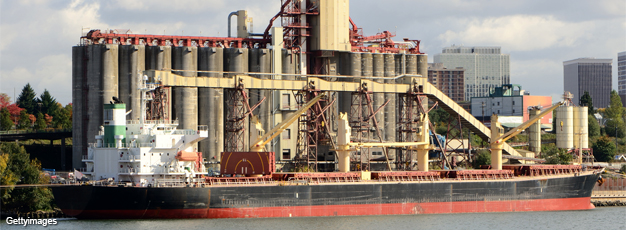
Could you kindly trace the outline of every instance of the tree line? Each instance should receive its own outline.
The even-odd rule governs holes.
[[[23,88],[15,103],[11,103],[11,98],[5,93],[0,93],[0,130],[5,131],[14,129],[27,130],[41,130],[49,128],[62,129],[72,129],[72,104],[70,103],[65,106],[57,102],[55,98],[51,95],[47,89],[38,97],[28,82]]]

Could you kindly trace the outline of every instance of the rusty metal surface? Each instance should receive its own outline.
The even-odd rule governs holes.
[[[224,174],[245,175],[267,175],[271,174],[276,171],[275,164],[275,152],[222,152],[221,155],[220,174]]]

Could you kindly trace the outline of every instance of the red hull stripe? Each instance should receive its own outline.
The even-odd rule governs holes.
[[[503,212],[548,211],[579,210],[594,209],[589,197],[577,198],[501,201],[476,201],[454,202],[412,203],[372,204],[338,205],[304,206],[266,207],[243,207],[200,209],[168,209],[132,210],[87,210],[83,211],[75,210],[62,210],[66,214],[70,213],[75,214],[80,218],[104,218],[108,219],[129,218],[133,219],[152,218],[252,218],[287,217],[334,216],[393,215],[422,214],[453,213]]]

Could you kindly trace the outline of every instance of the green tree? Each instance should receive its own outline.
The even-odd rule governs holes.
[[[8,172],[19,180],[9,181],[5,181],[3,176],[2,184],[7,183],[7,185],[20,184],[40,184],[45,183],[50,180],[41,173],[41,165],[37,159],[31,160],[29,155],[22,146],[12,143],[4,143],[0,144],[0,149],[3,155],[8,155],[7,165],[5,169],[5,174]],[[53,196],[50,190],[45,187],[36,187],[32,188],[13,189],[4,194],[3,190],[2,205],[3,211],[28,212],[40,210],[47,210],[51,209]]]
[[[6,108],[2,108],[0,112],[0,129],[4,131],[5,130],[10,130],[14,124],[12,120],[8,109]]]
[[[29,114],[27,114],[26,110],[21,110],[23,111],[20,111],[19,121],[18,125],[19,129],[23,129],[30,128],[31,126],[31,121],[29,117]]]
[[[588,91],[584,91],[584,93],[582,97],[580,98],[579,105],[582,106],[587,106],[589,115],[593,115],[594,113],[594,109],[592,99]]]
[[[614,90],[611,91],[610,101],[610,105],[605,110],[605,118],[610,119],[622,119],[623,115],[623,107],[620,96],[619,97],[618,93]]]
[[[596,119],[593,115],[589,115],[588,118],[588,134],[589,138],[597,137],[600,136],[600,127],[597,120]]]
[[[616,148],[615,144],[609,137],[603,136],[602,136],[592,145],[593,153],[597,161],[604,162],[609,162],[613,160],[613,159],[616,154]]]
[[[624,138],[626,135],[626,126],[624,122],[621,118],[617,118],[619,119],[613,119],[607,120],[606,124],[605,125],[605,131],[608,136],[613,137]]]
[[[573,157],[571,154],[567,153],[568,152],[564,149],[559,148],[554,145],[546,145],[542,146],[542,155],[546,160],[545,164],[568,164],[572,161]]]
[[[67,129],[71,129],[72,127],[72,123],[71,116],[72,110],[71,112],[72,107],[73,106],[69,105],[64,108],[61,107],[57,112],[56,116],[53,117],[53,126],[56,128]]]
[[[10,170],[7,170],[9,162],[9,154],[2,153],[1,155],[0,153],[0,185],[14,185],[17,183],[18,179]],[[4,200],[10,198],[9,194],[13,189],[13,187],[9,187],[1,189],[0,190],[0,200]]]
[[[472,162],[475,169],[479,169],[481,165],[490,165],[491,163],[491,155],[490,151],[486,150],[479,150],[475,157],[474,161]]]
[[[50,95],[49,91],[46,88],[44,91],[36,101],[38,103],[38,107],[40,107],[39,112],[50,115],[51,116],[56,116],[59,109],[59,106],[55,98]]]
[[[41,130],[46,128],[46,122],[43,114],[42,113],[38,113],[36,118],[35,127],[33,127],[37,130]]]
[[[25,85],[17,100],[17,105],[22,108],[26,109],[28,114],[35,114],[37,102],[36,101],[36,95],[29,83]]]
[[[429,112],[429,119],[432,123],[436,125],[442,122],[448,122],[449,117],[449,113],[444,110],[440,107],[436,108],[438,109],[434,109]]]

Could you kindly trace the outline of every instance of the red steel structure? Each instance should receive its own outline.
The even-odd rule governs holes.
[[[351,110],[349,116],[349,122],[353,137],[352,141],[357,142],[372,142],[374,139],[369,136],[373,129],[379,142],[383,142],[378,123],[375,116],[389,101],[385,102],[381,107],[374,110],[372,98],[371,97],[373,93],[367,90],[367,85],[361,86],[359,91],[352,93],[352,97]],[[370,170],[370,153],[369,148],[362,148],[353,154],[355,162],[358,162],[359,167],[354,166],[354,170],[361,170],[366,171]],[[388,158],[388,154],[386,146],[383,150],[387,160]]]
[[[252,115],[252,112],[266,99],[264,98],[255,105],[251,107],[249,103],[249,98],[244,87],[243,83],[240,82],[234,89],[230,88],[224,89],[227,107],[225,108],[226,114],[224,134],[225,138],[224,145],[224,152],[245,152],[245,139],[244,135],[246,119],[247,117]]]
[[[165,35],[128,34],[119,33],[115,30],[110,30],[103,33],[99,30],[91,30],[86,35],[81,37],[81,44],[89,45],[92,44],[114,44],[135,45],[158,46],[172,46],[176,47],[183,46],[210,47],[239,48],[249,48],[254,47],[265,48],[271,41],[270,39],[248,38],[220,37],[185,36]]]
[[[329,121],[327,118],[327,112],[336,99],[322,98],[317,102],[302,115],[298,118],[298,137],[297,146],[298,154],[297,158],[302,162],[306,161],[307,167],[310,167],[312,163],[315,171],[317,171],[318,159],[318,144],[331,144],[331,146],[335,146],[330,135]],[[300,108],[310,100],[316,97],[323,92],[318,89],[311,82],[307,88],[297,92],[295,96]]]

